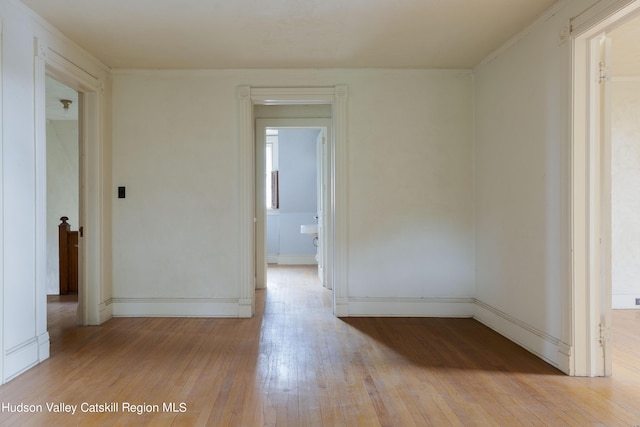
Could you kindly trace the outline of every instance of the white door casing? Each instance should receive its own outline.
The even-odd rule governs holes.
[[[255,252],[256,248],[255,223],[256,219],[255,176],[255,141],[253,109],[254,105],[282,105],[327,104],[332,106],[333,144],[328,150],[329,174],[327,181],[331,183],[328,211],[325,215],[326,220],[327,250],[328,255],[326,277],[333,290],[333,313],[340,317],[348,315],[347,264],[347,166],[347,101],[348,91],[346,86],[314,87],[257,88],[248,86],[238,87],[239,161],[240,227],[239,231],[240,243],[240,284],[239,317],[251,317],[255,312]]]
[[[104,257],[103,248],[105,243],[103,207],[104,169],[103,165],[104,149],[102,138],[103,126],[101,122],[104,91],[103,82],[79,68],[44,44],[37,44],[35,77],[36,81],[36,119],[35,117],[37,173],[40,177],[37,182],[36,199],[40,201],[37,211],[37,248],[44,248],[37,258],[46,262],[46,124],[44,85],[45,76],[49,75],[64,84],[79,92],[79,129],[80,177],[79,210],[80,225],[83,229],[83,237],[79,238],[78,317],[78,323],[84,325],[98,325],[110,318],[109,309],[101,306],[101,292],[104,286]],[[37,265],[37,310],[44,319],[39,321],[42,326],[46,324],[46,267]]]

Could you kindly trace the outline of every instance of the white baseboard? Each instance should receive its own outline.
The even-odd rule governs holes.
[[[183,298],[113,298],[112,303],[114,317],[229,317],[233,318],[242,317],[250,317],[251,306],[247,308],[246,304],[240,304],[239,299]]]
[[[640,297],[640,295],[636,294],[613,294],[612,297],[612,309],[640,309],[640,306],[635,304],[635,299]]]
[[[113,301],[114,300],[110,299],[100,304],[99,309],[99,320],[100,324],[101,324],[107,321],[113,317]]]
[[[571,347],[560,340],[475,298],[352,298],[336,301],[336,316],[343,317],[471,317],[509,339],[563,372],[569,373],[571,352]]]
[[[255,298],[253,300],[249,299],[240,299],[238,302],[238,317],[243,318],[249,318],[253,317],[254,312]]]
[[[355,317],[472,317],[474,312],[472,298],[405,298],[385,297],[375,298],[368,297],[364,298],[348,298],[348,315]]]
[[[37,337],[34,337],[6,351],[4,359],[4,375],[5,373],[4,383],[14,378],[40,362],[39,357],[39,343]]]
[[[41,334],[37,337],[38,349],[38,354],[39,362],[42,362],[50,357],[50,337],[48,331]]]
[[[267,264],[292,265],[317,265],[316,255],[275,255],[267,255]]]
[[[337,317],[349,317],[350,313],[349,312],[349,299],[345,298],[335,298],[335,308],[334,315]]]
[[[553,366],[563,370],[568,369],[569,361],[571,350],[569,346],[563,343],[558,339],[496,308],[476,299],[475,302],[475,313],[473,317],[478,321],[534,354]]]
[[[317,265],[316,255],[278,255],[278,264],[283,265]]]

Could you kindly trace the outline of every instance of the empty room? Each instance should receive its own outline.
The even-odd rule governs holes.
[[[586,425],[640,425],[640,335],[640,239],[636,239],[637,112],[639,0],[338,1],[297,0],[175,1],[0,0],[0,242],[0,425],[227,425],[231,426]]]

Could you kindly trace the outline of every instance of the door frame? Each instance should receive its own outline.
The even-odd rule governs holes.
[[[107,310],[101,310],[100,297],[104,284],[103,246],[105,237],[102,232],[105,222],[103,214],[103,191],[106,172],[103,166],[104,154],[102,112],[104,92],[104,83],[59,54],[37,38],[34,66],[35,102],[36,194],[36,321],[41,351],[48,355],[46,268],[46,196],[46,107],[45,80],[47,75],[77,91],[79,95],[79,206],[79,224],[83,229],[83,237],[79,238],[78,265],[78,323],[82,325],[99,325],[109,317]]]
[[[331,136],[331,118],[265,118],[255,120],[256,150],[255,155],[256,161],[255,165],[256,171],[256,203],[256,237],[255,241],[256,251],[255,257],[256,261],[256,289],[266,288],[266,226],[267,212],[264,200],[265,193],[263,176],[265,172],[264,168],[266,144],[266,139],[258,136],[258,131],[266,128],[289,129],[315,129],[320,130],[322,135],[326,137],[327,150],[323,149],[320,154],[322,158],[317,159],[317,165],[322,167],[331,166],[327,158],[333,144]],[[327,189],[319,191],[323,201],[322,206],[328,205],[331,198],[330,191],[332,183],[326,182],[325,178],[330,178],[329,174],[322,173],[323,182],[321,187]],[[329,223],[331,219],[327,217],[323,210],[323,218],[319,220],[319,224]],[[328,241],[326,230],[322,228],[320,239],[324,242]],[[326,284],[327,289],[331,289],[330,284]],[[320,209],[320,204],[316,210]]]
[[[604,376],[611,375],[610,321],[611,317],[611,239],[610,214],[611,206],[609,141],[603,135],[602,126],[606,126],[611,111],[601,110],[599,75],[594,58],[598,49],[595,40],[603,34],[636,16],[640,8],[640,0],[603,0],[570,21],[572,49],[571,91],[571,201],[570,225],[571,237],[571,294],[566,309],[572,344],[567,371],[572,376]]]
[[[237,91],[239,136],[239,205],[240,219],[239,223],[240,257],[240,295],[238,307],[238,317],[251,317],[255,312],[255,280],[256,268],[255,264],[256,242],[255,227],[256,217],[255,194],[255,123],[253,110],[255,105],[295,105],[316,104],[332,106],[332,137],[333,145],[329,151],[328,160],[331,165],[328,180],[331,184],[329,205],[327,215],[332,225],[327,231],[329,248],[327,248],[329,259],[325,261],[332,267],[326,274],[333,285],[333,314],[339,317],[348,316],[347,257],[347,191],[348,187],[347,162],[347,108],[348,88],[344,85],[322,87],[280,87],[262,88],[247,86],[240,86]]]
[[[0,385],[4,384],[5,376],[5,370],[4,366],[5,362],[4,320],[4,275],[4,189],[0,187],[0,296],[2,294],[3,302],[0,302]],[[3,166],[4,162],[3,154],[4,150],[4,144],[3,137],[4,133],[3,88],[3,32],[2,20],[0,18],[0,176],[4,176]]]

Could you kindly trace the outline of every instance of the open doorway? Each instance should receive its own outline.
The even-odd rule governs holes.
[[[326,237],[325,280],[332,291],[332,306],[334,315],[340,317],[349,316],[347,256],[347,145],[347,110],[348,88],[344,85],[323,87],[292,87],[260,88],[248,86],[240,86],[237,91],[239,131],[240,211],[239,226],[239,241],[241,257],[240,280],[241,285],[238,312],[239,317],[251,317],[255,312],[255,293],[259,268],[263,268],[266,264],[255,259],[263,252],[257,250],[256,232],[263,199],[256,203],[256,143],[255,120],[258,107],[266,106],[328,106],[331,110],[331,138],[327,140],[327,187],[325,193],[327,202],[324,215],[326,221],[323,225]]]
[[[66,329],[75,326],[77,322],[78,294],[78,239],[80,219],[79,196],[80,169],[79,140],[80,129],[79,122],[79,95],[77,91],[48,76],[45,81],[46,103],[46,172],[47,188],[46,192],[47,208],[46,216],[47,268],[46,280],[48,328],[51,342],[55,343],[56,337]]]
[[[638,192],[640,185],[640,47],[636,44],[640,33],[640,16],[637,12],[632,14],[633,18],[607,32],[606,36],[610,41],[610,82],[611,99],[609,112],[611,155],[610,167],[611,181],[611,263],[610,274],[612,321],[612,339],[611,374],[615,376],[627,374],[629,368],[626,364],[630,343],[634,341],[633,334],[640,326],[640,199]]]
[[[612,308],[617,309],[640,309],[640,301],[636,301],[640,296],[640,209],[640,199],[637,192],[640,187],[640,47],[636,44],[640,33],[640,15],[608,33],[607,37],[611,38],[611,98],[611,169],[612,251]]]
[[[325,272],[326,249],[327,245],[325,209],[328,196],[328,141],[332,122],[328,119],[256,119],[256,211],[257,215],[256,232],[256,288],[264,288],[267,282],[268,266],[299,265],[314,265],[320,282],[324,287],[328,287]]]
[[[109,136],[106,109],[109,105],[109,99],[104,94],[108,83],[80,68],[43,43],[40,39],[35,39],[37,55],[34,59],[34,109],[36,245],[36,282],[35,303],[36,321],[42,359],[48,357],[49,334],[47,330],[47,296],[48,292],[47,267],[47,243],[50,239],[47,235],[48,212],[47,207],[47,168],[47,125],[46,108],[47,76],[71,88],[77,94],[78,126],[78,177],[74,184],[79,187],[78,194],[79,226],[75,223],[74,230],[79,230],[78,259],[78,289],[77,322],[82,325],[98,325],[112,317],[110,289],[106,284],[110,278],[109,269],[110,261],[109,252],[111,247],[108,187],[110,178],[108,166],[108,140]],[[64,106],[59,100],[54,100],[58,104]],[[74,108],[71,102],[69,109]]]
[[[630,160],[619,146],[623,141],[613,142],[614,84],[622,82],[628,85],[640,75],[623,78],[620,74],[623,70],[612,61],[612,34],[621,41],[627,31],[633,33],[640,6],[637,2],[627,2],[627,6],[613,2],[589,10],[572,20],[573,50],[573,124],[571,155],[572,173],[571,183],[572,203],[572,302],[571,306],[573,342],[574,350],[570,372],[574,375],[609,376],[613,374],[613,349],[611,337],[613,308],[624,300],[625,308],[634,308],[637,289],[622,285],[622,294],[613,288],[622,275],[615,272],[620,255],[635,257],[631,254],[620,254],[621,250],[631,239],[632,230],[620,223],[621,204],[629,187],[619,182],[633,180],[613,170],[616,163],[626,163]],[[629,118],[622,118],[629,113],[634,121],[639,104],[635,106],[620,106],[629,112],[617,111],[618,126]],[[640,71],[640,55],[625,52],[617,46],[625,61],[636,62]],[[621,227],[626,243],[622,244],[615,228]],[[633,90],[621,88],[632,97],[626,103],[633,102]],[[632,35],[631,45],[637,44]],[[627,158],[615,160],[622,155]],[[639,139],[637,134],[632,139]],[[631,171],[625,170],[624,175]]]

